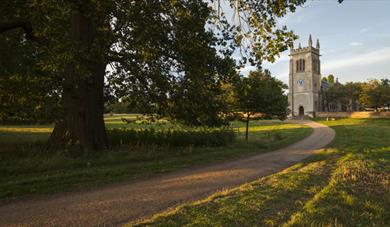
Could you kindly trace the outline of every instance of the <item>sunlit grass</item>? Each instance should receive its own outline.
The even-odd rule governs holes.
[[[21,127],[9,126],[0,126],[0,132],[4,132],[19,133],[25,134],[26,133],[51,133],[53,129],[51,126],[34,127],[28,126]]]
[[[106,122],[107,121],[121,121],[122,118],[129,119],[136,119],[138,115],[139,116],[142,116],[139,114],[116,114],[114,115],[106,114],[104,118]]]
[[[172,211],[159,214],[140,225],[163,226],[390,226],[390,120],[376,119],[343,119],[332,121],[321,121],[336,129],[336,138],[328,149],[308,159],[281,172],[224,192],[217,193],[204,200],[182,206]]]
[[[279,124],[275,123],[271,125],[265,125],[251,126],[250,129],[251,132],[259,132],[268,131],[284,129],[292,129],[301,128],[302,126],[303,125],[293,124]],[[243,126],[238,128],[242,131],[245,130],[245,127]]]
[[[20,146],[24,144],[29,144],[29,148],[31,144],[44,142],[48,139],[53,129],[52,126],[0,126],[0,144],[3,148],[0,148],[0,152],[4,152],[10,150],[20,149]]]

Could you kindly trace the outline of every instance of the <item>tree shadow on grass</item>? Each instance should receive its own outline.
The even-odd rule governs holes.
[[[181,226],[189,224],[193,225],[206,226],[210,225],[217,226],[277,226],[287,221],[291,215],[303,208],[305,202],[309,200],[327,184],[331,174],[332,168],[336,155],[331,152],[324,152],[310,158],[304,162],[293,166],[281,172],[261,179],[234,189],[229,192],[218,193],[195,205],[190,205],[184,206],[173,214],[160,217],[152,221],[141,224],[143,226],[151,225],[162,226],[168,225],[173,226]]]

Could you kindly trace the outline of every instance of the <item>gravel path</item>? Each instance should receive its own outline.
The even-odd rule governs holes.
[[[294,123],[304,124],[313,128],[313,132],[309,137],[289,146],[275,151],[237,160],[211,165],[204,167],[191,168],[166,174],[156,175],[150,178],[128,183],[110,185],[87,191],[63,193],[47,196],[4,202],[0,202],[0,226],[75,226],[118,225],[139,220],[150,216],[158,212],[178,205],[182,203],[199,199],[207,196],[221,189],[233,187],[269,174],[277,172],[302,160],[331,142],[335,136],[335,132],[326,126],[312,121],[294,121]]]

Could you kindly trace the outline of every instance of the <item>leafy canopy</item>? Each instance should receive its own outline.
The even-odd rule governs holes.
[[[284,93],[283,89],[287,89],[287,85],[284,84],[279,80],[271,76],[270,72],[267,70],[263,71],[259,70],[250,72],[248,77],[242,77],[237,87],[237,95],[238,99],[237,104],[239,110],[244,112],[250,115],[256,113],[261,113],[267,117],[271,117],[276,116],[283,119],[288,115],[287,109],[288,103],[287,97]]]

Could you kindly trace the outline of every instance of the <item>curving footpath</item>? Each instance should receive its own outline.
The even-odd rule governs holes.
[[[64,193],[48,196],[4,202],[0,202],[0,226],[75,226],[118,225],[143,219],[168,208],[174,207],[182,203],[199,199],[207,196],[221,189],[228,188],[277,172],[302,160],[330,143],[335,135],[335,131],[326,126],[312,121],[293,121],[293,122],[307,125],[314,129],[312,134],[299,142],[278,150],[241,159],[203,167],[191,168],[167,174],[163,174],[135,182],[112,185],[87,191]]]

